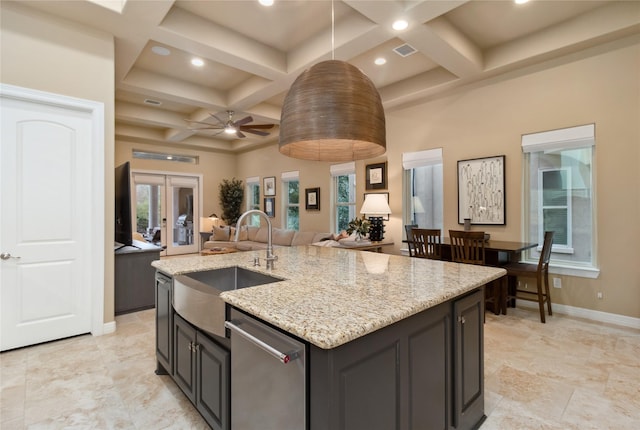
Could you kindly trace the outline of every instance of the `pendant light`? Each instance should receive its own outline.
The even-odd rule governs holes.
[[[352,64],[333,59],[318,63],[302,73],[295,81],[286,96],[282,109],[280,125],[279,151],[283,154],[294,158],[321,161],[335,161],[339,162],[371,158],[383,154],[386,150],[386,134],[384,110],[378,91],[368,77]],[[334,41],[334,13],[332,0],[332,57]]]

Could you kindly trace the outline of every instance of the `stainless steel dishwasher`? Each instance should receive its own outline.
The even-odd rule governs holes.
[[[302,430],[306,429],[306,399],[305,348],[304,344],[232,308],[229,320],[225,322],[225,326],[230,329],[231,341],[231,427],[235,430],[260,430],[271,429]]]

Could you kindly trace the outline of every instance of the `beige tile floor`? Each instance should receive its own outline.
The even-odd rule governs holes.
[[[555,315],[541,325],[536,313],[526,309],[510,310],[508,317],[488,314],[485,329],[485,410],[488,417],[481,429],[640,429],[640,331]],[[83,336],[7,352],[0,354],[1,395],[0,426],[2,430],[25,429],[207,429],[206,425],[192,406],[168,377],[154,375],[154,311],[150,310],[116,317],[118,332],[100,337]]]

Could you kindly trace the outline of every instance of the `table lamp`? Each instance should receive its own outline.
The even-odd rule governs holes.
[[[201,217],[200,220],[200,232],[213,232],[213,227],[215,226],[219,226],[219,220],[215,214],[212,214],[208,217]]]
[[[388,216],[391,212],[387,199],[387,195],[383,194],[370,193],[365,195],[365,199],[360,212],[366,216],[369,220],[371,225],[369,235],[370,241],[382,241],[384,238],[384,231],[383,216]]]

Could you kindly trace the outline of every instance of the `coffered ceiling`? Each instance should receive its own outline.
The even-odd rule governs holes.
[[[314,64],[332,57],[352,63],[370,77],[379,90],[386,112],[425,99],[457,86],[495,76],[593,46],[640,33],[640,1],[589,1],[533,0],[520,6],[509,0],[492,1],[472,0],[357,0],[335,1],[332,32],[332,1],[276,0],[271,7],[262,6],[257,0],[204,1],[176,0],[116,0],[29,1],[23,4],[111,33],[115,36],[116,139],[183,148],[235,152],[277,142],[277,125],[266,138],[249,134],[245,138],[190,130],[186,120],[209,121],[210,113],[226,120],[226,110],[235,110],[234,120],[251,115],[256,123],[279,123],[281,106],[288,88],[300,73]],[[393,50],[406,44],[416,52],[403,58]],[[407,20],[408,28],[402,31],[392,30],[392,23],[397,19]],[[204,60],[202,68],[191,65],[193,56]],[[386,64],[378,66],[373,61],[380,56],[386,59]],[[167,55],[157,55],[158,46]]]

